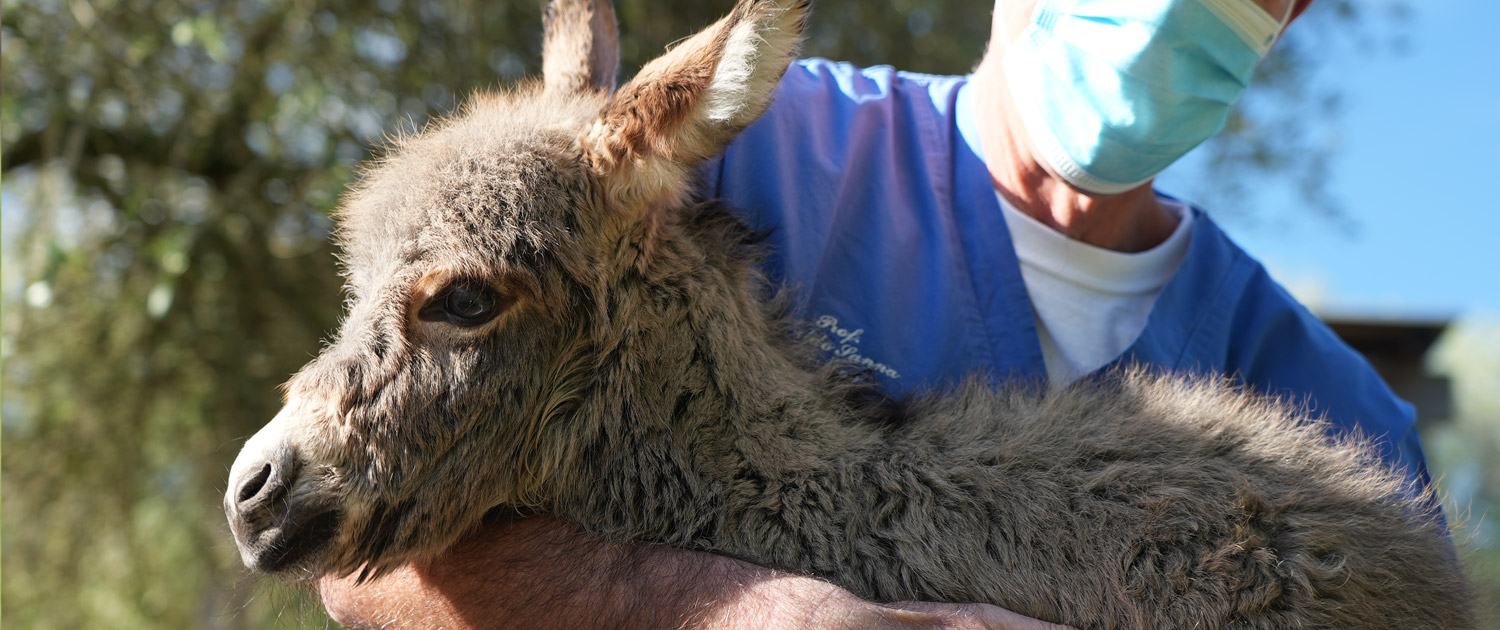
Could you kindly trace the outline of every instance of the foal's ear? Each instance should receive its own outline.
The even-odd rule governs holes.
[[[614,89],[619,62],[618,30],[615,13],[609,0],[552,0],[547,7],[544,19],[543,74],[545,89],[562,94],[570,94],[593,88],[607,92]]]
[[[688,169],[723,150],[733,137],[765,112],[780,79],[800,47],[808,0],[740,0],[731,14],[644,66],[636,77],[614,94],[582,142],[595,171],[604,178],[616,203],[631,207],[679,192],[686,186]]]

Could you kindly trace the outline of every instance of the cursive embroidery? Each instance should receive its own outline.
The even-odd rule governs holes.
[[[822,333],[822,339],[817,340],[818,347],[833,356],[856,364],[892,379],[900,379],[900,373],[886,364],[874,360],[861,354],[859,344],[865,331],[861,328],[852,330],[840,327],[838,318],[831,315],[822,315],[815,319],[816,326]]]

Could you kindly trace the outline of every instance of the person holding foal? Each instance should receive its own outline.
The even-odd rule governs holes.
[[[1264,392],[1304,400],[1339,426],[1382,437],[1383,455],[1424,484],[1427,478],[1410,405],[1396,398],[1368,365],[1295,301],[1200,211],[1153,190],[1153,176],[1218,130],[1256,64],[1309,0],[1162,0],[1134,3],[1113,21],[1081,18],[1082,0],[996,0],[989,51],[969,77],[933,77],[812,60],[792,65],[769,112],[705,168],[706,194],[741,209],[752,228],[771,230],[767,271],[801,291],[799,307],[830,354],[864,365],[892,396],[949,382],[975,371],[1061,386],[1107,366],[1133,361],[1187,373],[1227,373]],[[983,605],[869,603],[827,583],[693,551],[605,544],[554,518],[497,516],[442,558],[357,586],[351,578],[324,578],[319,589],[330,614],[349,627],[459,628],[528,627],[942,627],[1047,628],[1048,624]]]

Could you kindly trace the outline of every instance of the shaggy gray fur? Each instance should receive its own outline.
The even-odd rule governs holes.
[[[762,112],[776,81],[796,51],[804,3],[743,0],[730,17],[681,45],[613,94],[613,56],[587,46],[574,60],[547,60],[565,76],[476,100],[460,115],[403,141],[357,185],[339,219],[351,289],[351,309],[337,340],[288,384],[288,408],[240,455],[226,500],[246,562],[272,570],[379,574],[402,562],[439,553],[497,505],[556,513],[611,541],[659,543],[723,554],[826,579],[869,599],[983,602],[1081,628],[1472,628],[1465,586],[1442,527],[1363,440],[1329,441],[1322,426],[1288,407],[1211,379],[1185,380],[1132,369],[1047,394],[1002,388],[977,377],[953,390],[895,402],[808,358],[752,262],[754,236],[717,204],[690,200],[688,172]],[[548,42],[614,41],[608,3],[559,0],[549,24]],[[504,311],[487,323],[467,327],[425,316],[458,286],[489,286]],[[307,522],[337,526],[308,533]]]

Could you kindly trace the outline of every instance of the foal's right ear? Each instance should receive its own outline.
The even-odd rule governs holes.
[[[583,151],[595,172],[604,178],[613,202],[623,207],[633,207],[683,193],[689,182],[689,169],[725,149],[733,137],[757,119],[768,108],[779,81],[799,49],[809,0],[740,0],[729,15],[645,65],[633,79],[610,97],[601,115],[582,138]]]
[[[551,0],[544,17],[543,75],[545,90],[562,94],[571,94],[591,88],[609,92],[614,90],[619,61],[618,30],[615,13],[609,0]]]

